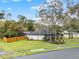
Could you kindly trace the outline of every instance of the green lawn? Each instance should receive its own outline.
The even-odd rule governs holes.
[[[26,41],[28,40],[19,41],[11,43],[6,43],[0,40],[0,50],[1,50],[11,53],[9,54],[0,56],[0,59],[3,58],[13,57],[25,55],[36,53],[49,51],[53,50],[57,50],[69,48],[74,48],[79,47],[79,39],[75,39],[77,38],[73,39],[65,39],[65,44],[61,44],[57,45],[58,44],[52,44],[47,42],[39,41]],[[45,50],[39,51],[29,52],[29,50],[43,49],[45,48]]]

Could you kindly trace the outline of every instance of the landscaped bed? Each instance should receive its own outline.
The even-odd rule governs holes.
[[[64,49],[69,48],[79,47],[79,39],[65,39],[65,44],[61,44],[57,45],[58,44],[53,44],[46,42],[42,41],[38,41],[24,40],[10,43],[7,43],[2,40],[0,42],[0,49],[8,53],[8,54],[1,55],[0,58],[0,59],[3,58],[13,57],[25,55],[37,53],[49,51],[56,50]]]

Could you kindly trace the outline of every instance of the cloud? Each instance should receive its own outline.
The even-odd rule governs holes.
[[[18,2],[23,1],[21,0],[13,0],[11,1]]]
[[[27,0],[27,2],[31,2],[33,0]]]
[[[32,5],[31,10],[35,10],[36,8],[36,10],[40,7],[36,6],[33,6]]]
[[[7,0],[1,0],[1,2],[7,3],[9,1]]]
[[[6,3],[10,1],[10,0],[0,0],[2,2]],[[23,0],[11,0],[11,1],[15,2],[19,2]]]
[[[8,10],[12,10],[12,8],[7,8]]]
[[[10,1],[10,0],[0,0],[2,2],[6,3]],[[11,0],[11,1],[15,2],[19,2],[23,0]],[[31,2],[33,0],[26,0],[27,2]]]
[[[37,9],[37,7],[36,6],[32,6],[31,9],[34,10],[32,9]]]
[[[48,3],[52,1],[53,0],[46,0]]]

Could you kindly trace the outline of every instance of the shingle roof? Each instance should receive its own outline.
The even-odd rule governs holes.
[[[41,29],[39,30],[38,30],[28,33],[30,35],[43,35],[48,34],[52,34],[55,33],[50,31],[50,30],[45,29]]]

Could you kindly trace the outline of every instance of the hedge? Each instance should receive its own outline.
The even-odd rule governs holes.
[[[28,40],[28,37],[23,36],[19,36],[17,37],[13,37],[9,38],[3,37],[3,39],[4,41],[10,43],[8,42],[13,42],[23,40]]]

